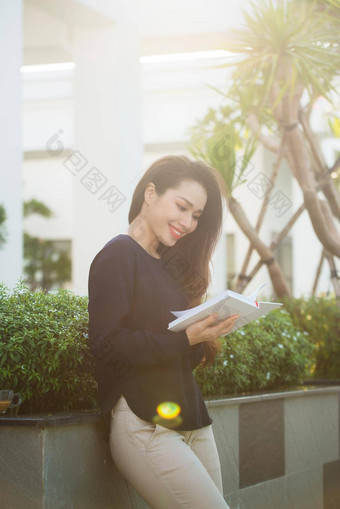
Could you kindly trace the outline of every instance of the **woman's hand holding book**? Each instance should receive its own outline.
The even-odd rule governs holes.
[[[217,320],[217,313],[213,313],[208,316],[204,319],[196,322],[192,324],[186,328],[186,333],[189,342],[191,346],[199,343],[213,340],[219,336],[227,334],[233,327],[236,321],[239,317],[239,315],[233,315],[221,321],[217,324],[213,326],[210,325]]]

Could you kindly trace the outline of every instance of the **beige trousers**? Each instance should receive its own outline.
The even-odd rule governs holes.
[[[229,509],[223,497],[220,463],[211,425],[192,431],[179,431],[168,429],[157,424],[151,424],[141,419],[132,412],[122,395],[111,413],[110,449],[115,465],[125,478],[153,509],[174,509],[178,508],[197,509]]]

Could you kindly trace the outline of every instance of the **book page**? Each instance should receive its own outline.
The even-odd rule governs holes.
[[[259,302],[259,306],[260,307],[241,317],[235,322],[234,326],[231,331],[224,335],[225,336],[235,331],[250,322],[256,319],[266,315],[266,314],[274,309],[279,307],[283,305],[282,303],[266,302]]]
[[[218,317],[212,325],[215,324],[231,315],[236,314],[244,316],[257,309],[257,306],[255,302],[239,300],[228,295],[218,302],[217,298],[221,299],[221,296],[216,297],[201,305],[181,313],[177,319],[169,323],[168,329],[177,332],[183,330],[193,323],[202,320],[213,313],[218,313]]]
[[[229,296],[234,298],[241,302],[249,304],[252,306],[256,300],[257,294],[262,288],[269,283],[265,283],[259,287],[249,296],[245,296],[231,290],[226,290],[222,292],[216,296],[209,299],[203,303],[193,308],[188,309],[180,311],[170,311],[178,318],[187,314],[188,318],[190,316],[196,315],[199,311],[210,308],[211,305],[219,302]],[[236,313],[231,312],[232,315]]]
[[[195,307],[181,311],[172,311],[170,312],[176,316],[176,317],[180,317],[184,315],[187,315],[187,317],[195,315],[201,311],[202,311],[209,308],[213,305],[216,304],[222,300],[226,298],[227,298],[229,291],[227,290],[199,305]]]
[[[233,297],[237,302],[246,304],[246,307],[243,306],[242,310],[247,307],[256,305],[254,300],[239,294],[230,290],[225,290],[225,291],[206,301],[193,308],[187,309],[182,310],[184,311],[172,311],[170,312],[178,318],[185,315],[188,317],[193,316],[197,316],[200,312],[205,310],[210,312],[203,316],[208,316],[209,314],[217,312],[217,307],[215,311],[215,306],[218,306],[219,303],[223,303],[228,298]]]
[[[281,303],[261,302],[257,304],[255,302],[251,303],[241,301],[230,296],[227,296],[224,300],[219,302],[211,303],[212,299],[209,302],[208,307],[205,302],[205,307],[197,306],[202,310],[194,311],[198,308],[193,308],[190,310],[186,310],[175,320],[168,324],[168,329],[174,332],[178,332],[184,330],[192,324],[205,318],[214,312],[218,313],[218,318],[210,325],[215,325],[226,319],[229,316],[237,314],[242,316],[235,322],[233,329],[229,333],[233,332],[247,323],[266,314],[273,309],[281,306]]]

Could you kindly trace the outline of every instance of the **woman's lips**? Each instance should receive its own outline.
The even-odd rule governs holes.
[[[173,237],[177,239],[181,238],[182,234],[179,234],[172,225],[169,225],[170,231]]]

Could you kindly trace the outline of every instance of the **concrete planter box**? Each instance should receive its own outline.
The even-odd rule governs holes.
[[[340,507],[340,386],[330,386],[248,396],[206,400],[209,412],[213,419],[213,426],[221,462],[225,497],[231,509],[296,509],[334,509]],[[97,414],[72,414],[74,415],[0,417],[0,509],[121,509],[150,508],[141,498],[122,478],[113,465],[101,421]]]

